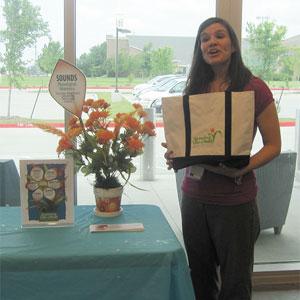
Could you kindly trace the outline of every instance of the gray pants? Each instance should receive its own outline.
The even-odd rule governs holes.
[[[259,224],[259,219],[257,206],[255,201],[244,204],[231,206],[226,206],[210,204],[204,204],[183,194],[182,205],[182,219],[183,235],[188,257],[191,275],[197,300],[247,300],[251,299],[251,292],[252,288],[251,279],[253,269],[254,255],[254,245],[260,231]]]

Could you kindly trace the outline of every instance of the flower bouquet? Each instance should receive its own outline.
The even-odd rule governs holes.
[[[50,125],[42,124],[35,124],[45,131],[58,135],[60,139],[58,143],[57,151],[58,155],[64,154],[65,156],[73,158],[76,171],[80,171],[85,175],[95,174],[94,188],[98,213],[120,214],[120,202],[123,186],[129,181],[130,177],[136,170],[132,160],[143,153],[144,141],[147,137],[155,136],[155,127],[152,121],[141,122],[146,117],[146,113],[140,104],[133,104],[133,108],[131,112],[127,113],[117,113],[114,118],[111,117],[110,104],[103,99],[94,100],[89,99],[83,102],[82,111],[86,116],[86,119],[82,118],[81,114],[72,116],[69,121],[69,125],[67,131],[65,132]],[[113,202],[108,201],[111,190],[113,190]]]

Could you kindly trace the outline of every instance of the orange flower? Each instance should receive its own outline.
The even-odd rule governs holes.
[[[73,125],[68,127],[68,130],[79,128],[82,128],[81,124],[77,123]]]
[[[137,131],[140,125],[140,122],[136,119],[133,117],[129,115],[128,115],[126,119],[126,127],[127,127],[133,131]]]
[[[71,139],[78,136],[82,133],[82,128],[80,127],[76,127],[69,129],[67,133],[66,132],[67,137]]]
[[[92,105],[91,106],[91,107],[96,109],[100,108],[105,109],[109,107],[110,105],[103,99],[99,99],[95,101],[94,101]]]
[[[156,135],[155,130],[155,125],[150,121],[146,121],[142,126],[142,131],[141,129],[142,134],[146,134],[150,136],[154,136]]]
[[[127,114],[125,113],[117,113],[116,116],[116,118],[122,118],[127,116]]]
[[[110,105],[109,103],[105,102],[104,102],[102,106],[103,109],[107,109]]]
[[[58,129],[53,126],[48,124],[34,123],[35,126],[45,131],[62,137],[66,135],[65,134],[62,130]]]
[[[107,111],[100,111],[99,113],[99,117],[102,118],[106,118],[111,114]]]
[[[143,111],[143,106],[139,103],[133,103],[132,106],[135,107],[133,108],[137,110],[142,109]]]
[[[72,141],[66,136],[62,137],[59,141],[58,145],[57,150],[56,150],[59,155],[62,151],[69,149],[72,149],[73,147]]]
[[[96,133],[96,135],[100,144],[104,144],[108,142],[114,138],[114,133],[111,131],[104,129],[99,129]]]
[[[97,111],[94,111],[90,113],[89,118],[92,122],[96,120],[101,117],[101,112]]]
[[[86,119],[85,125],[88,129],[89,128],[93,126],[93,123],[94,121],[90,119],[88,119],[87,121]]]
[[[116,123],[114,129],[114,137],[117,137],[118,136],[120,132],[121,126],[120,124]]]
[[[87,99],[84,103],[84,105],[88,106],[92,106],[92,105],[94,101],[93,99]]]
[[[146,117],[147,115],[147,114],[144,110],[142,105],[138,103],[136,103],[132,104],[132,105],[136,111],[137,115],[140,117]]]
[[[125,113],[117,113],[114,119],[114,122],[119,124],[123,123],[126,119],[127,118],[127,114]]]
[[[73,115],[70,119],[69,122],[69,126],[72,127],[76,125],[78,120],[78,118],[77,117]]]
[[[129,150],[134,152],[142,150],[144,146],[144,143],[137,138],[132,136],[127,139],[127,147]]]
[[[147,116],[147,114],[144,110],[140,110],[138,111],[137,112],[138,116],[142,118]]]

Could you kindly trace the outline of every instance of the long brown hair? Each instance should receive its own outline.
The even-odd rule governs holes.
[[[201,49],[201,41],[200,36],[203,30],[209,26],[215,23],[219,23],[227,29],[232,45],[235,50],[232,54],[228,72],[229,77],[231,82],[229,89],[233,91],[239,91],[243,90],[244,86],[248,83],[252,75],[251,71],[244,65],[242,58],[238,39],[233,29],[229,23],[223,19],[217,17],[213,17],[208,19],[202,23],[199,27],[194,48],[193,57],[190,71],[188,77],[186,87],[184,93],[187,94],[192,94],[203,93],[208,92],[209,84],[214,78],[214,74],[211,66],[204,61]]]

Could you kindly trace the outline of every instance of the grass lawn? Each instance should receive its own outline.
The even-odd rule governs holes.
[[[300,81],[292,81],[288,82],[280,81],[271,81],[267,83],[270,88],[283,88],[300,89]]]
[[[49,83],[50,77],[51,76],[25,76],[23,79],[22,83],[22,87],[24,88],[33,87],[47,87]],[[101,77],[94,77],[92,78],[87,78],[87,87],[114,87],[115,85],[115,78]],[[118,86],[121,87],[133,88],[136,84],[143,83],[149,79],[144,79],[138,78],[131,80],[127,78],[123,78],[121,77],[119,78],[118,79]],[[6,76],[0,76],[0,87],[7,87],[8,85],[8,81]]]
[[[24,79],[22,83],[22,88],[31,87],[47,87],[51,76],[24,76]],[[93,77],[91,78],[87,78],[87,87],[115,87],[115,78],[113,77],[107,78],[109,77]],[[141,78],[134,78],[134,79],[119,77],[118,80],[118,86],[121,87],[132,88],[136,85],[148,81],[148,78],[143,79]],[[280,81],[271,81],[267,84],[272,88],[300,88],[300,81],[292,81],[288,82]],[[0,76],[0,87],[7,87],[8,85],[7,76]]]
[[[111,104],[111,116],[114,117],[116,113],[123,112],[130,112],[132,109],[132,104],[128,101],[125,99],[122,100],[117,102],[112,102],[111,97],[111,93],[109,92],[99,92],[101,93],[97,93],[98,98],[102,98],[106,100],[107,102]],[[48,120],[34,119],[19,117],[12,117],[8,118],[6,117],[0,116],[0,124],[15,124],[17,123],[30,124],[33,122],[55,123],[60,123],[65,121],[61,119],[53,120],[46,119]]]

